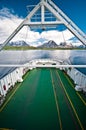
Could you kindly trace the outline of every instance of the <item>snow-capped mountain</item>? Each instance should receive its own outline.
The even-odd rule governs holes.
[[[24,41],[15,41],[17,42],[12,42],[8,43],[8,46],[30,46]]]
[[[37,47],[40,48],[57,48],[59,46],[52,40],[49,41],[49,42],[43,44],[43,45]]]

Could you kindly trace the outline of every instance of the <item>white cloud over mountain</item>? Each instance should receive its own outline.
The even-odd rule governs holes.
[[[19,33],[11,40],[13,41],[24,40],[28,42],[30,44],[34,46],[40,45],[44,42],[51,40],[54,40],[58,45],[60,42],[64,42],[64,40],[69,42],[74,42],[69,40],[70,39],[74,37],[72,33],[67,29],[62,32],[60,31],[55,30],[47,31],[43,31],[42,33],[31,31],[30,31],[29,27],[25,27],[27,26],[23,27]],[[18,17],[18,15],[14,15],[14,11],[12,10],[7,9],[9,8],[4,8],[0,10],[0,44],[2,44],[8,37],[18,26],[24,19],[22,17]],[[79,44],[81,43],[79,42],[78,42]]]

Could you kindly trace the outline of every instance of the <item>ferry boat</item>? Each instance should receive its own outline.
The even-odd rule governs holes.
[[[36,59],[32,60],[27,63],[19,65],[17,64],[12,65],[6,64],[1,64],[0,67],[13,67],[13,68],[8,74],[4,74],[0,79],[0,130],[58,130],[85,130],[86,128],[86,76],[80,72],[75,68],[84,67],[86,66],[82,65],[72,65],[67,62],[59,60],[49,59]],[[84,37],[84,33],[71,21],[69,24],[70,19],[50,0],[41,0],[39,4],[38,4],[18,27],[8,38],[3,44],[4,45],[1,47],[1,51],[2,49],[17,33],[22,27],[27,25],[32,26],[41,26],[47,25],[48,27],[51,26],[59,24],[65,24],[78,38],[84,44],[86,44]],[[56,18],[59,17],[59,21],[54,21],[48,22],[44,21],[44,9],[45,7],[49,9],[55,16]],[[41,8],[42,22],[31,22],[29,21],[36,11]]]

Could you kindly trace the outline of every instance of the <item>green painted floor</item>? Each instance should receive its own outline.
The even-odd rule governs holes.
[[[59,70],[55,69],[48,69],[44,68],[46,69],[35,69],[31,71],[27,74],[25,79],[15,92],[15,93],[10,96],[9,98],[9,102],[5,103],[5,106],[0,109],[0,128],[5,128],[17,130],[65,130],[85,130],[86,122],[86,103],[84,103],[82,97],[79,96],[76,92],[71,84],[63,72]]]

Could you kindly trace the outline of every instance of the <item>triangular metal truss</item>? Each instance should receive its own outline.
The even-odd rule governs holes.
[[[56,5],[51,1],[53,0],[41,0],[33,9],[27,16],[25,19],[14,31],[3,44],[2,48],[18,33],[23,26],[36,27],[44,27],[48,26],[52,27],[53,26],[57,26],[59,24],[63,24],[79,39],[85,46],[86,44],[86,36],[71,20],[56,6],[58,5]]]

